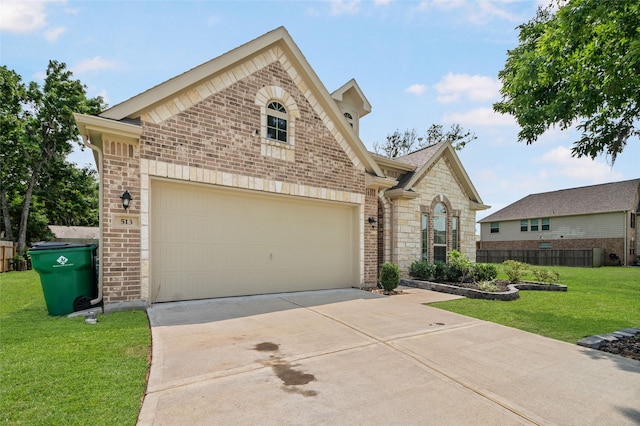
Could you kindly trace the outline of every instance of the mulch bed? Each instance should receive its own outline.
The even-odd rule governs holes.
[[[629,358],[635,359],[640,361],[640,335],[636,335],[632,337],[619,338],[617,341],[607,343],[599,349],[599,350]]]

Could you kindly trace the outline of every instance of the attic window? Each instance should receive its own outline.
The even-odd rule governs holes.
[[[352,128],[353,126],[353,117],[349,112],[345,112],[344,115],[344,116],[347,120]]]
[[[281,103],[272,100],[267,107],[268,111],[267,116],[267,138],[286,143],[287,141],[287,125],[288,117],[286,109]]]

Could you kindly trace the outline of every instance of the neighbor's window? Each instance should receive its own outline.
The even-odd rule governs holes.
[[[267,138],[286,143],[287,141],[287,111],[281,103],[272,100],[267,107]]]
[[[490,233],[499,233],[499,222],[492,222],[490,225]]]
[[[433,223],[434,231],[434,261],[446,262],[447,240],[447,212],[446,208],[443,204],[439,203],[434,207],[434,225]]]
[[[521,232],[527,232],[528,230],[528,220],[521,220]]]
[[[459,218],[457,217],[452,217],[452,250],[459,250]]]
[[[551,249],[551,243],[549,242],[540,242],[539,245],[539,249]]]
[[[422,241],[421,258],[423,260],[428,260],[428,224],[429,216],[426,212],[421,215],[421,243]]]
[[[532,219],[531,222],[530,230],[533,232],[533,231],[537,231],[539,230],[538,223],[538,219]]]
[[[549,231],[550,229],[550,219],[548,218],[543,218],[542,221],[542,231]]]

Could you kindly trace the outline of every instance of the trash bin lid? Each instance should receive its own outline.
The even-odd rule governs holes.
[[[43,250],[55,250],[71,248],[90,247],[97,247],[97,245],[93,244],[74,243],[64,242],[41,242],[30,245],[30,251]]]

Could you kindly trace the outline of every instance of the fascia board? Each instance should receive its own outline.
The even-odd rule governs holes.
[[[384,192],[385,197],[391,200],[396,199],[412,199],[419,198],[420,194],[400,188],[396,188],[398,189],[388,190]]]
[[[135,140],[138,141],[142,133],[142,126],[122,122],[84,114],[74,113],[74,118],[81,135],[86,135],[87,131],[105,133]]]
[[[365,183],[367,188],[385,189],[391,188],[397,185],[398,181],[393,178],[375,176],[369,175],[371,174],[366,174],[365,179]]]

